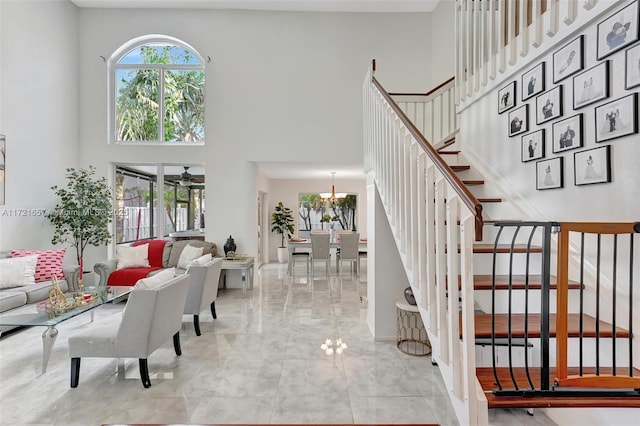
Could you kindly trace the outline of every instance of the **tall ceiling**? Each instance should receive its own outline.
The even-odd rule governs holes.
[[[186,9],[234,9],[257,10],[288,11],[342,12],[431,12],[440,0],[70,0],[79,7],[110,8],[163,8]]]
[[[81,8],[151,8],[174,9],[230,9],[313,12],[359,12],[370,13],[431,12],[441,0],[70,0],[77,6]],[[326,179],[330,177],[332,171],[336,172],[336,179],[364,178],[362,164],[336,164],[288,162],[263,162],[258,164],[260,172],[269,178],[276,179]]]

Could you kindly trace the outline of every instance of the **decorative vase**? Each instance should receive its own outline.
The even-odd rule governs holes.
[[[236,246],[235,242],[231,235],[230,235],[225,244],[223,248],[224,248],[225,256],[227,256],[228,252],[233,251],[231,252],[235,252],[237,247]]]
[[[415,305],[417,304],[412,290],[410,286],[406,288],[405,287],[404,294],[405,298],[410,305]]]

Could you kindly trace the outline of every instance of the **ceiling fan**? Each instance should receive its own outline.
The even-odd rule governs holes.
[[[184,166],[184,171],[181,175],[181,177],[178,183],[183,186],[190,186],[193,184],[192,177],[192,175],[188,172],[189,166]]]

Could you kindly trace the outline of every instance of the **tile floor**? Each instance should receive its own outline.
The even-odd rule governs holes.
[[[67,338],[78,330],[91,326],[90,315],[84,314],[61,324],[47,372],[41,375],[41,328],[24,329],[0,338],[0,425],[98,425],[106,423],[424,423],[458,425],[437,367],[431,365],[430,357],[411,357],[398,352],[394,342],[373,342],[366,324],[366,304],[361,303],[361,296],[366,296],[366,271],[358,278],[331,276],[328,281],[321,275],[309,284],[302,265],[294,279],[286,275],[286,265],[267,264],[256,273],[255,287],[244,300],[239,289],[220,290],[217,306],[218,319],[213,321],[209,312],[201,315],[202,336],[195,337],[192,323],[185,321],[181,334],[182,357],[176,357],[171,340],[149,357],[152,387],[144,390],[139,379],[137,360],[82,359],[79,388],[70,389]],[[531,418],[522,412],[491,412],[492,425],[553,424],[541,413]],[[94,323],[118,323],[124,303],[96,308]],[[326,338],[341,338],[349,345],[342,355],[327,355],[319,348]]]

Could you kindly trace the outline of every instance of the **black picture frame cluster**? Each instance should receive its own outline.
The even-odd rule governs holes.
[[[517,105],[517,81],[512,81],[498,90],[498,114],[508,112],[508,137],[520,135],[521,153],[521,163],[536,161],[536,189],[540,190],[560,188],[564,187],[564,157],[558,156],[547,159],[546,142],[550,139],[552,153],[557,154],[587,146],[584,131],[585,113],[576,111],[591,105],[595,116],[595,143],[602,143],[638,132],[638,92],[627,93],[603,103],[610,98],[613,61],[605,58],[624,49],[624,87],[627,91],[640,85],[640,26],[639,0],[635,0],[597,23],[597,63],[586,69],[584,49],[587,35],[581,33],[553,53],[551,69],[547,70],[544,60],[523,73],[520,78],[520,95],[521,105]],[[611,182],[611,144],[574,152],[574,186]],[[570,79],[573,111],[563,112],[564,81]],[[529,124],[535,118],[535,125],[551,124],[549,139],[546,134],[549,129],[535,128]],[[551,72],[553,87],[547,87],[546,71]],[[536,117],[530,116],[529,104],[533,98]]]

